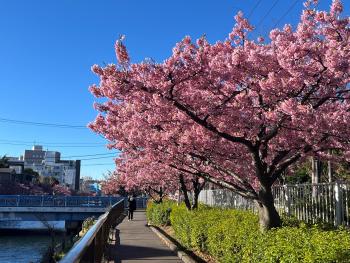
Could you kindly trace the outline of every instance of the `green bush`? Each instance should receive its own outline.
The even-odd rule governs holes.
[[[250,212],[230,209],[210,208],[202,206],[196,211],[188,211],[183,204],[180,206],[174,206],[170,215],[170,220],[177,239],[183,246],[189,249],[202,251],[208,253],[214,257],[220,262],[279,262],[284,263],[305,262],[350,262],[350,233],[345,230],[335,230],[325,229],[322,225],[309,226],[299,221],[293,220],[285,220],[282,228],[271,230],[265,233],[261,233],[259,229],[258,218],[256,215]]]
[[[93,217],[89,217],[85,219],[82,224],[82,233],[84,233],[84,234],[96,223],[96,219]]]
[[[173,228],[176,234],[177,239],[182,245],[186,247],[190,247],[191,241],[190,232],[191,234],[191,224],[193,216],[193,214],[187,211],[187,208],[183,205],[179,206],[174,206],[170,215],[170,221]]]
[[[321,263],[325,262],[350,262],[350,234],[348,231],[340,230],[327,231],[321,230],[315,227],[310,228],[304,227],[286,227],[275,229],[263,234],[260,234],[260,238],[254,240],[249,246],[254,249],[248,253],[243,253],[243,258],[251,260],[251,262],[299,262],[312,263],[317,262]],[[248,262],[246,259],[241,262]]]
[[[155,203],[151,201],[149,203],[148,201],[146,213],[147,219],[149,223],[150,224],[158,226],[163,226],[170,225],[170,213],[175,203],[175,202],[169,200],[165,200],[161,203]]]

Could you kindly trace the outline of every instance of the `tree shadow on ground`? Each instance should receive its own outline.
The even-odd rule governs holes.
[[[164,262],[178,261],[180,259],[171,259],[167,257],[174,257],[173,252],[167,249],[162,249],[146,247],[139,246],[125,245],[120,244],[120,236],[119,238],[120,231],[119,229],[115,229],[113,236],[106,248],[105,259],[108,262],[120,263],[124,260],[134,260],[143,259],[151,262],[155,262],[160,261],[164,256]],[[134,238],[137,239],[137,237]]]

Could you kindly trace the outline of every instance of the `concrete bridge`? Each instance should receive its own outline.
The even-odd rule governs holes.
[[[8,195],[0,195],[0,230],[27,230],[38,231],[36,230],[46,231],[53,229],[56,231],[69,231],[75,229],[80,228],[82,221],[89,217],[93,217],[97,218],[108,210],[114,204],[123,199],[123,197],[95,197],[73,196],[40,196]],[[137,203],[138,207],[145,207],[145,199],[138,198]]]

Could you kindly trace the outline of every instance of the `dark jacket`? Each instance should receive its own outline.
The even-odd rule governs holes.
[[[128,209],[132,211],[136,210],[136,200],[134,197],[132,201],[131,198],[128,198]]]

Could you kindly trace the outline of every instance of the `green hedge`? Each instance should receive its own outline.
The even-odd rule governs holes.
[[[171,211],[170,216],[170,221],[175,233],[177,240],[185,247],[192,250],[199,250],[210,254],[220,262],[267,262],[271,263],[276,262],[286,263],[303,262],[318,262],[322,263],[331,262],[350,262],[350,233],[346,230],[325,230],[319,226],[308,226],[302,223],[298,225],[296,221],[284,221],[284,227],[271,230],[265,233],[259,231],[258,219],[256,215],[250,212],[231,209],[210,208],[205,206],[200,206],[197,211],[188,211],[184,205],[177,206],[170,203],[160,205],[151,205],[152,211],[156,211],[157,215],[165,215],[160,217],[164,226],[164,222],[169,223],[169,216],[168,211]]]
[[[153,225],[159,226],[163,226],[170,225],[170,214],[172,207],[175,203],[175,202],[168,200],[164,200],[162,203],[158,204],[151,201],[148,202],[147,207],[146,214],[148,222]]]

